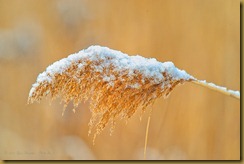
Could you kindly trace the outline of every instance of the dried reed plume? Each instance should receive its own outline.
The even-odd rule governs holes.
[[[38,77],[36,82],[32,87],[29,94],[28,103],[32,103],[35,101],[39,101],[45,96],[50,95],[53,100],[59,96],[64,103],[64,110],[70,101],[73,101],[74,107],[74,111],[80,102],[88,100],[90,97],[90,108],[92,115],[89,124],[90,129],[89,134],[94,126],[96,129],[94,136],[95,136],[101,132],[108,123],[112,123],[111,129],[114,129],[115,121],[119,118],[129,119],[138,109],[145,111],[146,107],[154,102],[155,100],[163,95],[167,97],[176,86],[185,82],[193,82],[217,90],[221,90],[223,93],[231,95],[238,98],[239,94],[239,91],[234,91],[198,80],[185,72],[176,68],[172,62],[159,62],[155,59],[147,59],[140,56],[129,56],[121,52],[110,49],[106,47],[92,46],[87,49],[81,51],[68,57],[56,62],[50,66],[42,73]]]

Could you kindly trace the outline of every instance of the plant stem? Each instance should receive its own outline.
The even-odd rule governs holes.
[[[240,99],[240,95],[239,91],[236,91],[230,90],[224,87],[218,86],[212,83],[209,83],[205,81],[201,80],[195,80],[191,81],[192,83],[208,88],[223,94],[233,97],[237,99]]]
[[[150,122],[151,114],[150,114],[148,118],[146,132],[145,140],[144,151],[144,160],[146,160],[146,153],[147,147],[148,135]]]

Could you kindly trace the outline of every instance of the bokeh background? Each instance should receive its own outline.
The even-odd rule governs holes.
[[[28,93],[37,76],[50,64],[73,53],[92,45],[96,44],[109,47],[132,55],[139,54],[145,57],[153,57],[160,61],[173,61],[178,68],[183,69],[194,76],[236,90],[240,90],[240,1],[236,0],[0,0],[0,155],[0,159],[92,159],[105,160],[143,159],[143,151],[147,119],[149,114],[148,110],[140,121],[139,112],[130,119],[126,125],[124,119],[117,123],[114,133],[110,137],[109,126],[98,136],[94,146],[92,142],[92,136],[88,136],[88,123],[91,115],[87,104],[81,104],[75,114],[70,105],[62,118],[62,107],[57,99],[50,106],[49,99],[43,100],[39,105],[38,103],[27,105]],[[240,101],[190,83],[177,87],[167,99],[159,98],[153,106],[153,111],[150,125],[147,152],[147,159],[160,159],[164,160],[179,159],[204,159],[208,160],[217,159],[240,159]]]

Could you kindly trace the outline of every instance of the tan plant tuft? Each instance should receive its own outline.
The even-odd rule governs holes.
[[[45,96],[50,95],[53,100],[59,96],[64,103],[64,109],[69,102],[73,101],[74,109],[78,106],[80,102],[85,101],[89,99],[92,116],[89,123],[89,135],[93,127],[96,129],[94,136],[100,133],[110,121],[114,125],[116,120],[122,118],[128,119],[138,110],[145,111],[146,107],[154,102],[155,100],[163,95],[167,97],[178,84],[181,84],[187,81],[197,81],[197,80],[185,72],[178,69],[170,62],[161,63],[153,59],[148,59],[138,56],[129,56],[120,52],[109,49],[105,47],[96,46],[92,46],[87,49],[79,52],[59,61],[48,67],[46,71],[39,75],[29,94],[28,103],[32,103],[35,101],[39,101]]]

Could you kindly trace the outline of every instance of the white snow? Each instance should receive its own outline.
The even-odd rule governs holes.
[[[145,58],[138,55],[134,56],[130,56],[126,54],[119,51],[113,50],[106,47],[95,45],[96,46],[91,46],[86,49],[82,50],[77,53],[70,55],[66,58],[60,60],[47,67],[46,71],[40,74],[37,79],[37,83],[33,87],[30,92],[30,96],[33,90],[42,82],[46,82],[51,83],[52,79],[55,74],[62,74],[71,64],[80,61],[82,62],[78,64],[78,69],[82,69],[85,64],[86,63],[82,63],[83,59],[88,59],[94,62],[103,60],[99,65],[92,65],[96,72],[108,71],[105,76],[104,74],[103,80],[109,82],[113,87],[113,82],[115,79],[114,75],[109,74],[109,70],[107,68],[112,65],[115,71],[119,72],[121,76],[125,74],[125,70],[129,71],[127,75],[133,79],[133,77],[137,76],[136,72],[142,73],[142,83],[146,79],[153,79],[152,83],[156,84],[163,83],[165,79],[162,73],[166,71],[168,75],[172,77],[173,80],[181,80],[179,79],[187,80],[195,78],[188,74],[183,70],[176,68],[172,62],[165,62],[163,63],[158,61],[154,58]],[[129,86],[137,88],[140,86],[137,84]],[[118,78],[122,80],[120,76]]]
[[[137,82],[126,85],[130,88],[134,88],[136,89],[140,88],[140,83],[144,84],[149,78],[151,85],[157,84],[161,84],[161,88],[167,87],[171,86],[169,79],[165,79],[162,73],[167,73],[167,78],[171,77],[171,80],[177,81],[180,80],[184,80],[186,81],[190,79],[198,81],[203,83],[210,87],[210,88],[220,90],[224,92],[228,92],[231,96],[240,97],[240,91],[228,90],[227,88],[215,85],[216,84],[206,82],[205,80],[198,80],[184,71],[179,69],[175,67],[173,63],[169,61],[163,63],[158,61],[154,58],[145,58],[138,55],[134,56],[130,56],[126,54],[119,51],[113,50],[106,47],[95,45],[87,48],[60,60],[47,67],[46,71],[38,75],[36,83],[32,85],[29,95],[30,98],[33,93],[39,85],[47,85],[52,83],[55,78],[54,75],[61,74],[67,70],[72,64],[76,63],[78,72],[82,70],[87,64],[87,60],[91,61],[91,66],[95,71],[100,73],[101,80],[108,83],[108,87],[112,86],[113,88],[115,80],[123,81],[128,80],[123,77],[125,74],[129,79],[133,80],[138,77],[139,72],[142,76],[140,80],[139,77]],[[117,75],[110,72],[112,70],[108,69],[112,66]],[[83,79],[77,79],[79,81]]]
[[[134,56],[129,56],[126,54],[119,51],[113,50],[106,47],[96,46],[90,46],[89,48],[84,50],[80,51],[77,55],[83,56],[95,61],[100,59],[104,59],[104,60],[103,64],[102,62],[97,68],[98,73],[101,69],[101,67],[105,68],[109,66],[111,64],[115,66],[115,70],[119,72],[126,69],[129,70],[128,76],[129,75],[133,76],[135,71],[142,73],[145,78],[153,78],[156,84],[162,82],[163,77],[162,72],[166,71],[167,73],[175,79],[183,79],[187,80],[193,77],[188,74],[184,71],[180,70],[174,66],[175,65],[171,62],[165,62],[163,63],[159,62],[154,58],[152,58],[148,59],[138,55]],[[111,59],[107,60],[105,60],[109,58]]]
[[[230,92],[230,93],[239,97],[240,97],[240,92],[239,91],[229,90],[227,91]]]
[[[229,92],[229,93],[238,97],[240,97],[240,92],[238,91],[231,90],[226,88],[226,87],[219,86],[213,83],[206,82],[206,80],[199,80],[199,81],[204,83],[209,86],[210,86],[215,89],[221,90],[225,92]]]
[[[226,87],[218,86],[213,83],[209,83],[205,81],[205,83],[209,84],[208,85],[213,87],[216,88],[221,89],[219,90],[227,91],[227,88]]]
[[[226,91],[234,95],[239,96],[240,96],[240,92],[238,91],[230,90],[225,87],[220,86],[216,85],[213,83],[209,83],[207,84],[213,87],[221,90]]]

